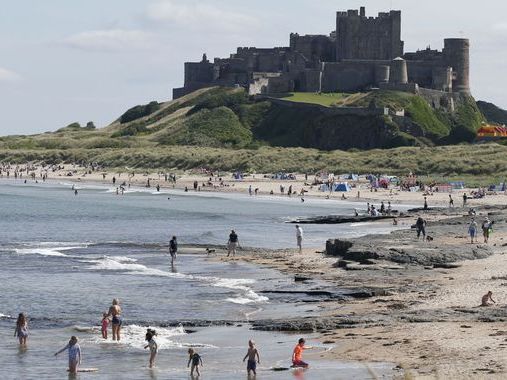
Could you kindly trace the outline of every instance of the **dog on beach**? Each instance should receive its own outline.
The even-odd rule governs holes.
[[[212,254],[210,253],[215,253],[215,249],[212,249],[206,248],[206,251],[207,255]]]
[[[429,235],[426,236],[426,241],[429,242],[433,241],[435,239]]]

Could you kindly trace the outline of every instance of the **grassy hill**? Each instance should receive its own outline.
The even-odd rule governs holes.
[[[292,171],[313,171],[323,169],[337,171],[378,171],[400,174],[412,170],[447,176],[476,175],[503,176],[507,171],[503,158],[507,152],[503,146],[497,145],[438,147],[442,144],[471,141],[484,118],[472,98],[462,98],[453,114],[432,108],[423,98],[412,94],[386,91],[352,94],[283,94],[278,97],[288,103],[265,99],[252,99],[241,89],[208,88],[200,90],[176,100],[162,103],[155,102],[131,108],[106,128],[96,129],[92,122],[83,127],[75,123],[56,131],[37,135],[0,137],[0,161],[14,162],[41,161],[53,163],[83,161],[99,162],[109,167],[160,168],[174,168],[185,169],[202,166],[214,167],[221,170]],[[404,109],[407,115],[402,126],[398,119],[387,116],[336,115],[326,111],[338,107],[367,107],[373,104],[395,110]],[[311,103],[316,107],[293,107],[297,103]],[[486,151],[490,152],[488,163],[482,161]],[[367,152],[354,152],[350,149],[367,149]],[[377,149],[413,146],[394,150]]]
[[[483,101],[478,101],[477,104],[479,108],[489,122],[493,123],[502,124],[507,124],[507,111],[491,103]]]

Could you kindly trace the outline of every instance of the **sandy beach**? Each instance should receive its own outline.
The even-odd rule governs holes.
[[[363,175],[356,181],[335,179],[336,183],[347,182],[351,187],[351,191],[345,193],[321,191],[318,185],[313,185],[316,175],[294,174],[295,179],[289,180],[274,179],[272,173],[247,175],[239,179],[235,179],[232,173],[211,173],[200,172],[196,170],[176,173],[176,182],[171,181],[170,176],[172,172],[163,173],[159,172],[139,172],[126,167],[124,171],[109,169],[92,170],[78,165],[65,164],[60,166],[59,170],[49,170],[36,166],[30,172],[35,174],[35,180],[40,180],[45,174],[48,180],[57,180],[63,182],[91,182],[118,187],[122,184],[139,187],[145,187],[149,184],[154,189],[159,185],[161,190],[168,190],[173,189],[193,191],[196,182],[198,191],[206,192],[239,193],[248,194],[251,188],[253,196],[261,196],[270,195],[286,197],[290,186],[294,193],[292,197],[316,197],[339,201],[350,201],[364,204],[386,202],[412,205],[422,207],[426,196],[429,207],[448,207],[450,193],[456,207],[462,206],[464,194],[468,194],[467,207],[502,204],[507,200],[506,192],[487,192],[487,197],[474,199],[469,195],[478,188],[455,189],[450,192],[419,192],[400,191],[398,187],[391,185],[389,189],[379,188],[375,191]],[[25,172],[22,178],[28,179]],[[12,179],[14,166],[10,174]],[[280,192],[282,186],[285,193]],[[7,178],[4,171],[3,178]],[[424,182],[424,178],[419,179]]]

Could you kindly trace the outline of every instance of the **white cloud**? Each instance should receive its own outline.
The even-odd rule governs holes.
[[[111,29],[113,30],[100,30],[83,32],[66,38],[64,44],[71,47],[84,50],[98,51],[113,52],[133,50],[141,50],[153,48],[155,38],[153,34],[138,30]]]
[[[195,1],[178,2],[174,0],[164,0],[150,5],[147,10],[147,15],[149,19],[156,21],[173,23],[188,28],[200,30],[214,31],[241,32],[249,28],[255,28],[260,24],[256,18],[246,14],[223,9],[216,6]]]
[[[0,82],[13,82],[17,81],[21,79],[21,76],[13,71],[0,67]]]

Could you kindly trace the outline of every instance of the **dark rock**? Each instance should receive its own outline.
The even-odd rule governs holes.
[[[442,263],[438,263],[433,265],[434,268],[453,269],[455,269],[461,267],[461,265],[456,264]]]
[[[291,221],[288,223],[297,224],[338,224],[351,223],[368,222],[382,220],[390,219],[394,219],[396,217],[391,215],[371,216],[367,215],[361,216],[349,216],[333,215],[328,216],[320,216],[304,218],[299,218]]]
[[[331,239],[326,242],[326,254],[332,256],[344,256],[347,252],[353,245],[351,242],[338,239]]]

